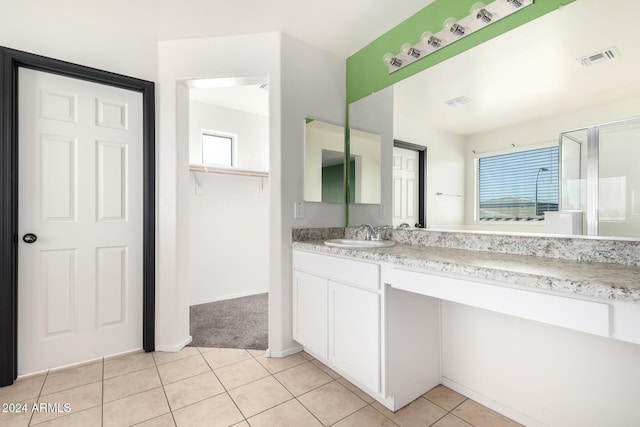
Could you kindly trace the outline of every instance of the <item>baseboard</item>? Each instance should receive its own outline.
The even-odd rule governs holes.
[[[519,423],[529,427],[548,427],[548,425],[540,421],[534,419],[518,411],[479,393],[465,386],[459,384],[443,376],[442,380],[442,384],[447,387],[479,403],[484,406],[497,412]]]
[[[233,294],[212,298],[204,299],[189,302],[190,306],[203,304],[215,302],[222,301],[230,299],[245,297],[259,294],[268,293],[268,289],[249,291],[241,293]]]
[[[168,352],[178,352],[183,348],[192,342],[192,338],[189,334],[189,336],[181,342],[177,344],[173,345],[157,345],[155,351]]]
[[[291,348],[276,352],[269,349],[266,350],[266,357],[281,358],[286,357],[299,352],[303,351],[303,348],[304,347],[301,346],[297,347]]]

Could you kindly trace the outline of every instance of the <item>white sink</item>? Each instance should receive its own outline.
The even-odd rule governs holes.
[[[338,239],[333,239],[324,241],[325,245],[332,247],[349,248],[374,248],[389,247],[395,245],[395,242],[390,240],[364,240],[358,239],[340,238]]]

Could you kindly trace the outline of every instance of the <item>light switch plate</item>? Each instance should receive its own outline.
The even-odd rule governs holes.
[[[294,202],[294,218],[296,219],[300,219],[304,218],[304,202]]]
[[[379,217],[381,218],[385,218],[386,216],[386,210],[385,205],[382,205],[382,203],[379,207]]]

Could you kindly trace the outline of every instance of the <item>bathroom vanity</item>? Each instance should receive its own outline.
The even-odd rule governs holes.
[[[614,241],[606,251],[590,248],[591,242],[583,239],[526,238],[484,235],[479,242],[473,234],[455,233],[453,237],[427,231],[394,231],[391,238],[398,243],[393,247],[374,249],[352,249],[329,247],[317,235],[293,241],[293,335],[305,350],[360,387],[392,411],[399,409],[443,381],[442,368],[442,303],[453,303],[518,318],[601,337],[640,345],[640,272],[637,242]],[[474,249],[459,249],[465,245]]]

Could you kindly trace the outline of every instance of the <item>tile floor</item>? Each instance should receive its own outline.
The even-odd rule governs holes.
[[[0,402],[4,411],[0,412],[0,426],[21,426],[107,427],[116,426],[189,427],[206,426],[292,426],[296,427],[315,426],[374,426],[495,427],[520,425],[443,386],[436,387],[400,411],[393,413],[306,353],[298,353],[283,359],[265,358],[264,351],[187,347],[178,353],[137,353],[63,370],[58,370],[18,380],[11,386],[0,388]],[[27,409],[21,413],[15,409]]]

